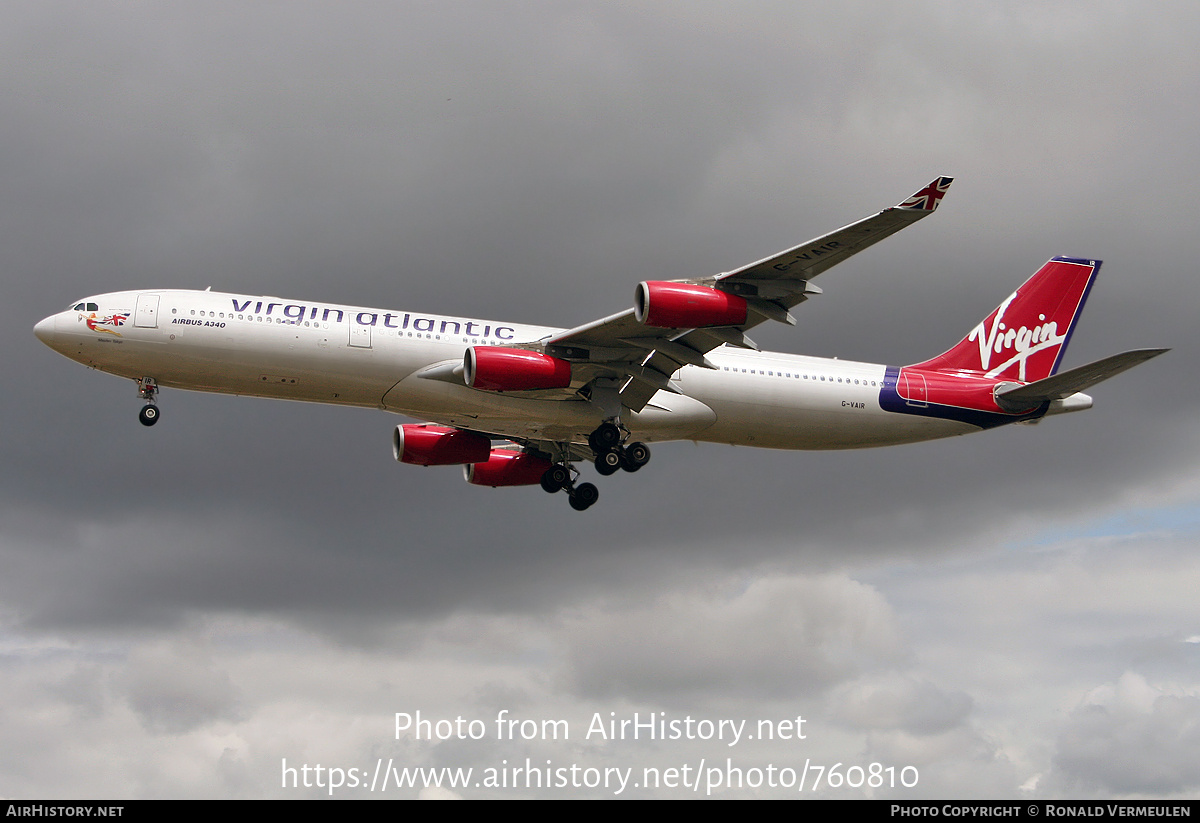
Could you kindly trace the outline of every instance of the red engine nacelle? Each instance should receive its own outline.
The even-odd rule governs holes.
[[[743,325],[747,319],[747,301],[740,296],[704,286],[658,281],[646,281],[637,285],[635,293],[635,318],[644,325],[661,328],[694,328]]]
[[[472,347],[467,350],[464,360],[464,378],[467,386],[478,389],[497,391],[518,391],[565,388],[571,383],[571,367],[568,361],[527,350],[498,347]]]
[[[466,464],[487,461],[491,451],[491,442],[489,438],[473,432],[429,424],[398,425],[393,436],[393,452],[396,460],[405,463],[428,466]]]
[[[496,487],[503,486],[521,486],[539,484],[544,473],[553,465],[548,459],[531,453],[502,449],[492,450],[487,461],[464,466],[464,475],[468,483],[476,485]]]

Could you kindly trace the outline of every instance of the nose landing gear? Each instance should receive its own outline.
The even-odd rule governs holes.
[[[153,377],[143,377],[138,379],[138,396],[147,402],[139,412],[138,418],[143,426],[151,426],[157,423],[160,416],[160,412],[154,400],[158,392],[158,385]]]

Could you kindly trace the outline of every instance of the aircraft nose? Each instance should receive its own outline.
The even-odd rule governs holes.
[[[45,344],[50,345],[55,335],[56,329],[56,315],[45,318],[37,323],[34,328],[34,335]]]

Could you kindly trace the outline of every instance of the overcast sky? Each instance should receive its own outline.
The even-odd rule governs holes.
[[[1197,147],[1200,143],[1200,14],[1193,4],[957,3],[11,3],[1,8],[0,275],[6,305],[0,529],[0,795],[8,797],[304,797],[327,790],[282,788],[283,763],[371,771],[377,764],[485,769],[510,765],[631,769],[725,763],[744,769],[873,764],[920,776],[914,788],[819,788],[825,797],[1189,797],[1200,791],[1200,440],[1197,436]],[[688,443],[658,445],[646,470],[600,480],[601,502],[583,515],[538,490],[467,487],[458,468],[422,469],[393,462],[387,413],[163,390],[157,427],[139,426],[135,385],[70,363],[33,338],[32,324],[88,294],[135,288],[203,288],[567,327],[627,308],[638,280],[710,275],[757,259],[895,204],[938,174],[957,178],[937,214],[822,276],[823,295],[797,309],[799,326],[755,331],[764,348],[903,365],[951,346],[1048,258],[1062,253],[1105,261],[1064,365],[1075,366],[1131,347],[1168,346],[1173,352],[1093,389],[1094,410],[949,441],[861,452],[787,453]],[[634,716],[806,723],[804,740],[610,741],[584,737],[592,720]],[[395,738],[396,712],[487,721],[482,740]],[[499,711],[519,719],[568,721],[570,740],[497,740]],[[529,790],[460,788],[460,796],[613,796],[613,788]],[[795,789],[741,786],[720,796],[798,796]],[[691,796],[690,790],[626,788],[624,795]]]

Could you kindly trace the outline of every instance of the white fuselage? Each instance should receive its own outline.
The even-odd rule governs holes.
[[[380,408],[434,422],[504,436],[581,443],[603,418],[600,409],[569,391],[504,393],[472,389],[459,382],[421,377],[418,373],[440,364],[460,363],[470,346],[505,346],[547,339],[559,329],[254,296],[179,290],[101,294],[37,324],[37,336],[61,354],[97,369],[130,378],[152,377],[163,387]],[[834,449],[872,447],[945,437],[980,430],[965,422],[885,412],[879,401],[886,366],[724,347],[707,354],[715,370],[685,365],[673,378],[679,393],[660,391],[642,411],[623,420],[637,439],[651,441],[683,439],[785,449]]]

